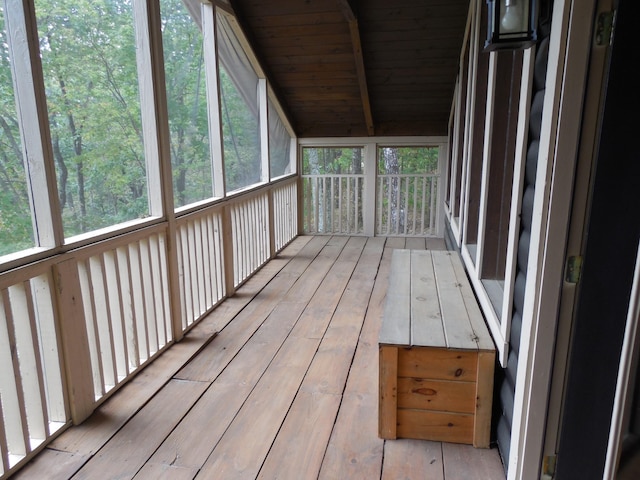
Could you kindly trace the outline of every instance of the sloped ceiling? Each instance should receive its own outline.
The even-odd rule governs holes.
[[[231,5],[286,112],[298,137],[397,135],[446,135],[470,0],[230,0]]]

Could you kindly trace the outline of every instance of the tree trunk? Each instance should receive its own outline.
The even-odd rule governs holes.
[[[315,208],[317,205],[318,214],[318,218],[316,218],[317,230],[318,234],[324,232],[324,211],[323,206],[320,202],[320,189],[317,182],[320,180],[316,178],[312,180],[312,207],[315,214]],[[317,148],[312,148],[308,150],[309,154],[309,173],[312,175],[319,175],[319,153]],[[311,217],[311,212],[309,212]]]
[[[60,148],[58,135],[53,136],[53,151],[54,157],[59,169],[59,198],[61,212],[66,207],[67,199],[67,193],[68,171],[62,154]]]
[[[401,200],[399,203],[400,183],[399,178],[395,177],[390,180],[389,185],[389,200],[391,208],[390,217],[388,218],[389,230],[392,233],[398,234],[404,230],[403,225],[403,218],[401,204]],[[400,173],[397,148],[384,148],[383,153],[385,165],[385,173],[391,175],[397,175]]]

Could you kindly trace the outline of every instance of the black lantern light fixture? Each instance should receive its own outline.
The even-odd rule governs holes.
[[[485,51],[502,50],[514,50],[526,48],[534,44],[536,40],[535,16],[536,10],[536,0],[487,0],[488,8],[488,27]]]

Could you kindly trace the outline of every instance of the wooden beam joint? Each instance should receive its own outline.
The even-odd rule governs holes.
[[[337,0],[339,6],[343,14],[349,25],[349,27],[354,55],[355,64],[359,86],[362,105],[367,131],[369,136],[375,136],[375,130],[371,108],[370,100],[366,78],[366,72],[362,52],[362,48],[358,22],[357,18],[352,7],[348,0]]]

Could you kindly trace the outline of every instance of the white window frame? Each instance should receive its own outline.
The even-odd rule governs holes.
[[[454,178],[457,171],[455,152],[452,156],[450,203],[454,200],[456,182],[460,185],[460,211],[456,218],[450,207],[447,213],[453,234],[458,244],[464,263],[498,351],[498,356],[501,366],[506,367],[508,356],[517,256],[520,211],[523,191],[524,165],[526,158],[528,123],[531,95],[530,91],[533,74],[534,50],[528,48],[524,53],[519,104],[514,165],[514,174],[510,200],[510,222],[508,235],[504,285],[500,308],[495,308],[481,274],[485,243],[490,163],[491,151],[494,92],[496,73],[496,52],[490,52],[488,74],[484,140],[482,156],[482,172],[480,198],[478,210],[478,227],[475,252],[471,251],[467,238],[467,227],[469,219],[470,165],[474,123],[473,118],[476,93],[476,68],[479,55],[483,55],[481,41],[477,33],[480,28],[480,0],[473,3],[471,10],[473,14],[469,35],[471,35],[469,62],[469,74],[468,89],[464,139],[461,175],[460,179]],[[462,120],[458,118],[461,111],[459,99],[454,114],[455,129],[454,134],[458,135],[457,128]]]

